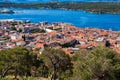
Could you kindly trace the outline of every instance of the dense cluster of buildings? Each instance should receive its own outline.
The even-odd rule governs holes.
[[[31,23],[27,21],[23,21],[10,19],[11,20],[0,20],[0,49],[6,49],[13,48],[17,46],[25,46],[26,48],[31,49],[34,51],[36,51],[41,54],[41,53],[44,49],[46,47],[54,48],[58,48],[63,50],[67,53],[65,54],[70,54],[70,55],[77,51],[81,49],[85,49],[90,50],[97,46],[106,46],[114,50],[118,53],[120,53],[120,32],[118,31],[106,30],[95,28],[78,28],[70,24],[65,23],[53,22],[52,24],[48,24],[48,22],[42,22],[35,24],[36,23]]]

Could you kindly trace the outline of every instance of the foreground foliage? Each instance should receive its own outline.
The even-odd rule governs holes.
[[[12,49],[8,50],[4,50],[0,51],[0,73],[1,77],[5,77],[8,73],[9,74],[16,76],[14,77],[17,78],[17,75],[22,75],[20,76],[24,75],[29,76],[30,74],[30,70],[33,63],[33,59],[32,61],[33,57],[34,57],[32,52],[23,47],[19,47]]]
[[[56,49],[52,49],[48,48],[49,49],[45,49],[43,52],[43,54],[39,57],[43,59],[46,65],[47,67],[48,65],[49,70],[48,68],[49,72],[50,76],[51,76],[51,80],[55,80],[58,79],[62,80],[67,79],[71,76],[72,72],[72,65],[71,60],[69,56],[65,54],[66,53],[61,50]]]
[[[94,50],[87,52],[88,51],[83,51],[79,52],[75,55],[73,59],[74,59],[75,62],[74,67],[74,80],[119,80],[120,78],[120,55],[118,55],[113,51],[108,48],[102,47],[97,47],[99,48],[95,48]]]
[[[52,80],[59,79],[63,79],[67,77],[68,78],[71,74],[72,70],[71,70],[72,68],[71,61],[70,57],[63,52],[63,51],[56,49],[46,49],[42,52],[44,53],[38,57],[36,56],[38,55],[33,54],[32,51],[29,50],[24,47],[17,47],[17,48],[5,50],[0,51],[0,75],[1,79],[5,79],[4,77],[8,75],[14,75],[15,80],[16,79],[20,77],[17,76],[24,77],[24,76],[29,77],[29,76],[36,77],[40,77],[51,78]]]
[[[0,80],[11,80],[6,76],[13,76],[11,79],[16,78],[16,79],[18,78],[24,80],[32,80],[43,79],[60,80],[120,80],[120,55],[116,53],[110,49],[105,47],[98,47],[88,51],[86,50],[81,50],[76,53],[72,56],[71,57],[64,52],[64,51],[57,49],[46,48],[41,55],[37,56],[36,54],[32,53],[32,51],[27,49],[24,47],[17,47],[13,49],[3,50],[0,51]]]

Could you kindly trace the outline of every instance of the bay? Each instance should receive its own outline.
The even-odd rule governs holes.
[[[112,28],[112,30],[117,31],[119,31],[120,29],[120,14],[96,14],[83,11],[66,10],[60,10],[44,9],[17,9],[19,8],[15,9],[15,8],[11,10],[13,10],[17,13],[13,14],[0,14],[0,19],[9,19],[24,20],[30,20],[31,22],[36,23],[44,21],[48,21],[49,23],[56,22],[61,22],[70,23],[76,26],[77,27],[86,28],[84,27],[97,28],[109,30],[109,28]]]

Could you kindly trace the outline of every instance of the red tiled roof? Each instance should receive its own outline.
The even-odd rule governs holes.
[[[85,49],[89,46],[86,44],[84,44],[80,46],[81,49]]]
[[[51,36],[55,35],[57,33],[54,31],[47,33]]]
[[[42,43],[36,43],[36,46],[34,47],[39,48],[41,48],[45,45]]]
[[[108,33],[108,32],[104,30],[102,30],[99,34],[104,36],[109,34]]]

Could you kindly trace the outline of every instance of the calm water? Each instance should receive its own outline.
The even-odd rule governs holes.
[[[78,11],[62,10],[51,10],[47,9],[49,10],[45,9],[12,9],[18,13],[12,14],[0,14],[0,19],[10,19],[25,20],[29,20],[34,23],[37,23],[43,21],[48,21],[49,23],[54,22],[64,22],[71,23],[78,27],[95,27],[93,28],[97,27],[96,28],[106,29],[108,30],[109,28],[113,28],[112,29],[117,31],[120,30],[120,14],[95,14],[82,11]]]

